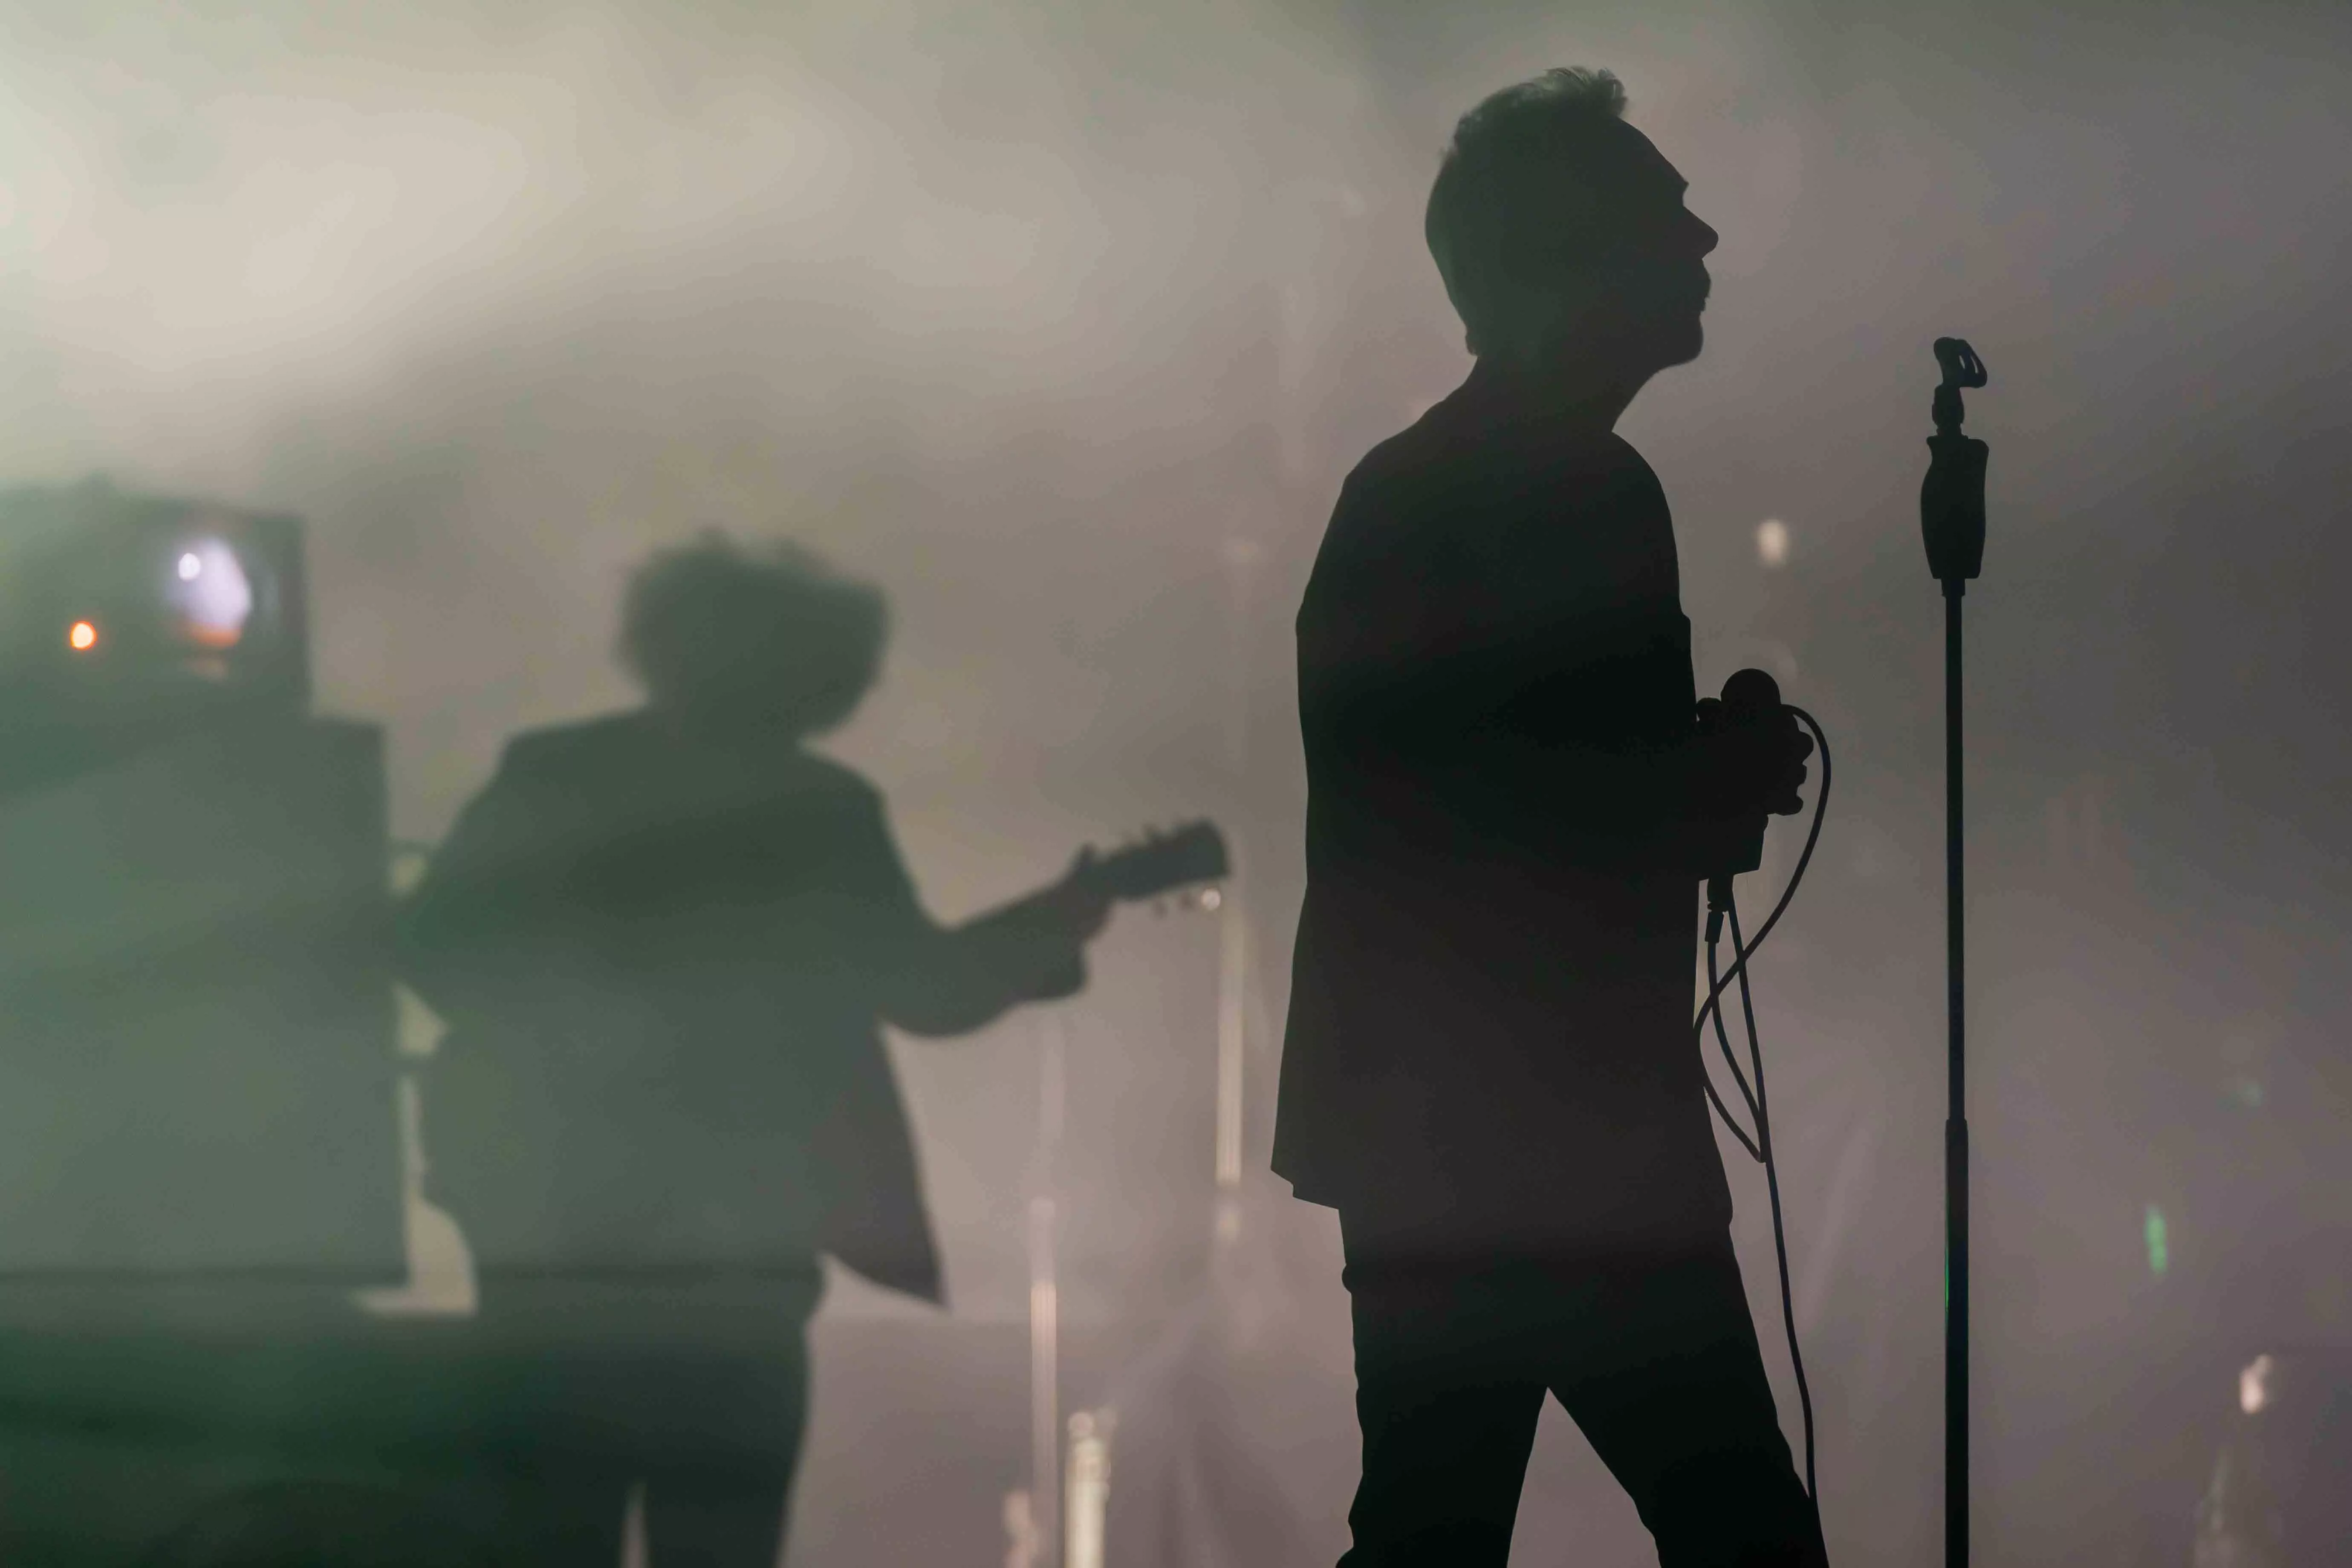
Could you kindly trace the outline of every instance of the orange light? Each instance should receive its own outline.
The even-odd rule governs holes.
[[[68,630],[68,640],[69,645],[75,651],[86,651],[93,647],[98,640],[98,631],[92,623],[85,620],[75,622]]]

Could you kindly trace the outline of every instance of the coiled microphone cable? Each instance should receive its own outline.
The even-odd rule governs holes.
[[[1832,782],[1832,758],[1826,736],[1818,721],[1801,707],[1783,706],[1811,732],[1822,766],[1810,830],[1787,885],[1751,942],[1744,940],[1728,876],[1710,879],[1706,944],[1709,990],[1694,1023],[1695,1042],[1700,1047],[1706,1094],[1719,1118],[1750,1157],[1764,1166],[1768,1183],[1784,1323],[1803,1416],[1806,1492],[1818,1503],[1813,1411],[1795,1325],[1789,1259],[1763,1067],[1748,974],[1749,962],[1783,915],[1803,879],[1820,836]],[[1727,1108],[1704,1064],[1705,1032],[1710,1018],[1723,1056],[1756,1128],[1752,1137]],[[1722,995],[1736,980],[1748,1040],[1753,1085],[1742,1071],[1723,1021]],[[1727,920],[1735,960],[1729,973],[1718,974],[1719,944]]]

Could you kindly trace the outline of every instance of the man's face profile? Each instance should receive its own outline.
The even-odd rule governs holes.
[[[1580,230],[1581,244],[1543,280],[1561,300],[1563,332],[1549,347],[1584,360],[1599,354],[1636,374],[1645,374],[1697,358],[1704,342],[1701,317],[1710,285],[1704,260],[1718,242],[1717,233],[1685,206],[1685,180],[1642,132],[1621,121],[1607,123],[1563,183],[1557,218],[1561,227]]]

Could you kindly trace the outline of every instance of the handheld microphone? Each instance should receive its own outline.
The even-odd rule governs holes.
[[[1719,931],[1723,912],[1728,906],[1733,877],[1759,868],[1768,816],[1761,811],[1719,824],[1715,855],[1710,865],[1707,884],[1710,938]],[[1769,722],[1783,711],[1778,683],[1768,672],[1751,667],[1736,672],[1727,679],[1709,728],[1725,730]]]
[[[1782,709],[1781,694],[1772,676],[1759,668],[1748,668],[1737,671],[1727,679],[1722,692],[1722,721],[1727,729],[1766,724],[1780,715]],[[1760,866],[1763,837],[1768,819],[1760,811],[1750,817],[1741,818],[1728,846],[1731,858],[1721,869],[1726,875],[1755,870]]]
[[[1761,808],[1715,822],[1707,858],[1706,965],[1710,990],[1694,1027],[1702,1032],[1712,1016],[1718,1044],[1752,1118],[1754,1136],[1741,1130],[1708,1078],[1705,1089],[1717,1114],[1750,1156],[1765,1165],[1785,1326],[1801,1407],[1805,1438],[1805,1491],[1818,1504],[1812,1406],[1795,1323],[1785,1232],[1762,1058],[1748,979],[1750,958],[1777,921],[1803,876],[1820,829],[1829,781],[1827,737],[1802,710],[1784,708],[1776,681],[1765,671],[1750,668],[1735,672],[1726,682],[1720,700],[1701,703],[1701,729],[1707,733],[1776,724],[1787,717],[1801,721],[1813,731],[1823,767],[1811,830],[1781,899],[1751,940],[1744,937],[1731,890],[1736,875],[1759,868],[1769,813]],[[1724,1025],[1722,993],[1736,979],[1748,1037],[1752,1081],[1743,1074]],[[1717,954],[1727,918],[1734,955],[1732,973],[1720,973]]]

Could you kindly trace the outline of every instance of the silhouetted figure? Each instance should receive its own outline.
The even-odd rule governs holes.
[[[208,1506],[138,1560],[135,1568],[498,1568],[499,1561],[477,1536],[470,1519],[437,1514],[402,1489],[332,1483],[287,1483],[262,1487],[233,1494]]]
[[[756,552],[716,537],[654,557],[629,586],[622,648],[650,697],[642,710],[520,736],[443,845],[403,921],[406,963],[422,993],[452,1024],[433,1076],[435,1172],[479,1260],[483,1308],[469,1406],[483,1468],[529,1482],[531,1563],[614,1563],[629,1487],[642,1479],[654,1567],[772,1568],[806,1411],[804,1326],[818,1302],[820,1251],[883,1284],[935,1300],[940,1283],[908,1134],[879,1026],[939,1037],[976,1029],[1020,1001],[1068,995],[1083,984],[1082,942],[1101,926],[1107,904],[1077,877],[958,930],[941,930],[923,912],[871,785],[805,743],[848,716],[873,680],[885,637],[883,600],[788,545]]]
[[[1494,96],[1462,121],[1430,199],[1426,233],[1478,363],[1463,386],[1360,463],[1342,489],[1297,619],[1301,721],[1310,784],[1307,892],[1297,944],[1274,1163],[1302,1197],[1339,1210],[1355,1331],[1364,1472],[1350,1517],[1355,1566],[1503,1564],[1544,1391],[1557,1394],[1633,1496],[1667,1567],[1822,1562],[1819,1529],[1780,1429],[1727,1231],[1731,1213],[1692,1034],[1701,827],[1726,816],[1793,811],[1810,742],[1789,726],[1700,739],[1672,523],[1658,480],[1612,426],[1651,375],[1697,354],[1714,232],[1683,206],[1683,179],[1622,116],[1623,91],[1608,73],[1561,70]]]

